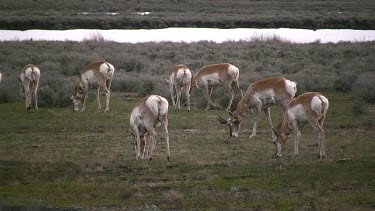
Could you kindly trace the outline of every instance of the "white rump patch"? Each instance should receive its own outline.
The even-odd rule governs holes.
[[[286,90],[292,97],[293,99],[295,95],[297,90],[297,85],[296,83],[289,80],[285,80],[285,86]]]
[[[162,102],[161,104],[160,111],[160,115],[163,115],[167,113],[168,111],[168,102],[165,98],[159,97],[158,97],[155,95],[150,95],[146,101],[146,106],[150,109],[152,113],[156,116],[159,114],[159,98],[160,98]]]
[[[239,74],[239,70],[236,66],[232,65],[229,65],[228,69],[228,73],[234,77],[236,82],[237,80],[238,82]]]

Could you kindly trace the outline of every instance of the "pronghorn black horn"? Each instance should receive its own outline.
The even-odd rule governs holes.
[[[226,124],[229,122],[227,120],[222,118],[222,117],[219,116],[217,119],[220,123],[221,124]]]

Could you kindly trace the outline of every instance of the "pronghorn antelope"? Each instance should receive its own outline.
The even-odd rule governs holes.
[[[243,93],[239,86],[238,82],[239,74],[239,69],[233,65],[228,63],[223,63],[221,64],[216,64],[205,66],[202,68],[193,76],[191,89],[194,87],[200,88],[204,87],[205,91],[204,95],[208,102],[206,110],[210,109],[210,105],[213,105],[211,98],[213,87],[222,86],[226,86],[230,96],[229,102],[227,108],[228,111],[231,106],[234,96],[234,88],[238,89],[243,97]]]
[[[169,145],[168,122],[168,101],[164,98],[158,95],[150,95],[140,100],[136,105],[132,111],[130,118],[130,124],[133,128],[135,132],[134,136],[136,140],[135,143],[136,159],[151,159],[153,151],[156,145],[156,134],[155,129],[160,126],[162,126],[166,140],[167,146],[167,159],[169,160],[170,156]],[[141,146],[144,145],[144,147]]]
[[[35,107],[38,111],[37,98],[37,91],[39,84],[40,74],[40,70],[36,66],[32,64],[27,64],[21,71],[20,76],[18,76],[19,82],[20,91],[20,95],[25,95],[26,107],[27,111],[31,109],[31,104],[32,92],[34,96],[35,106]]]
[[[169,86],[172,100],[175,110],[179,111],[180,109],[182,90],[184,90],[186,96],[188,108],[189,113],[190,111],[190,96],[191,80],[191,76],[192,78],[191,72],[187,66],[181,64],[174,67],[171,72],[170,79],[166,79],[167,82]],[[176,98],[176,103],[175,100],[175,96]]]
[[[229,113],[229,118],[226,120],[220,117],[219,116],[218,121],[222,124],[228,124],[230,131],[230,137],[238,137],[239,130],[248,112],[254,113],[253,126],[252,135],[248,138],[254,138],[256,135],[257,122],[259,118],[262,109],[264,111],[267,117],[267,122],[270,128],[272,133],[272,137],[274,137],[274,134],[272,130],[273,126],[270,114],[270,106],[278,104],[282,107],[284,112],[288,104],[295,95],[297,90],[297,84],[282,77],[271,77],[252,83],[249,87],[245,94],[237,105],[232,107]]]
[[[0,85],[2,80],[2,75],[0,71]]]
[[[283,119],[276,130],[274,130],[276,137],[274,141],[276,148],[275,157],[281,157],[282,153],[285,148],[287,140],[289,135],[293,132],[295,140],[294,145],[294,157],[298,156],[298,146],[299,126],[309,123],[314,129],[318,134],[318,143],[319,153],[318,158],[323,159],[325,155],[324,134],[323,125],[329,105],[328,99],[319,93],[315,92],[307,92],[293,99],[288,105]]]
[[[100,89],[104,90],[106,97],[106,106],[104,112],[109,112],[110,89],[115,70],[113,65],[109,63],[104,61],[92,63],[83,68],[80,72],[80,80],[76,83],[75,89],[71,98],[73,102],[74,106],[74,111],[78,111],[82,103],[81,112],[85,110],[89,89],[91,89],[93,85],[97,85],[97,95],[98,111],[102,110],[99,97],[100,93]]]

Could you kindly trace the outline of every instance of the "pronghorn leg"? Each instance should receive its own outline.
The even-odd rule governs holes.
[[[272,129],[273,128],[274,128],[271,117],[270,112],[270,107],[266,107],[268,108],[264,109],[264,111],[266,115],[266,117],[267,123],[271,130],[272,136],[271,134],[272,139],[275,139],[275,135]]]
[[[84,96],[83,99],[83,105],[81,111],[82,112],[85,110],[87,101],[88,99],[88,91],[85,91],[83,95]]]
[[[176,103],[175,110],[180,111],[181,92],[181,87],[176,87]]]
[[[188,86],[184,86],[185,92],[187,103],[188,108],[188,112],[190,112],[190,98],[189,87]]]
[[[205,110],[211,109],[210,108],[211,102],[210,98],[212,91],[212,88],[210,88],[211,91],[209,91],[209,87],[207,86],[209,85],[205,86],[205,97],[207,101],[207,106]]]
[[[135,145],[136,153],[136,158],[138,161],[141,157],[141,150],[140,152],[141,145],[141,141],[140,134],[138,129],[139,128],[135,126],[134,128],[136,141],[136,147]]]
[[[252,133],[250,137],[249,137],[250,139],[255,137],[256,135],[257,122],[259,118],[261,110],[261,104],[259,104],[255,109],[254,107],[254,112],[253,127]]]
[[[297,124],[296,124],[293,126],[294,130],[293,128],[294,132],[294,136],[295,140],[294,147],[294,158],[298,156],[299,153],[298,150],[299,147],[298,146],[299,129]]]
[[[152,154],[154,147],[155,144],[156,146],[156,133],[154,129],[155,128],[151,128],[149,131],[149,135],[147,150],[145,159],[150,159],[152,158]]]
[[[104,92],[105,90],[106,102],[105,111],[103,112],[109,112],[109,105],[110,95],[110,91],[105,85],[104,88],[105,86]]]
[[[26,111],[30,110],[31,108],[31,94],[29,85],[24,85],[25,95],[26,107]]]
[[[175,108],[176,110],[175,96],[175,86],[174,85],[170,85],[170,89],[171,97],[173,105]]]
[[[239,86],[238,81],[234,81],[232,84],[232,88],[234,91],[234,86],[241,94],[241,96],[243,96],[243,92]]]
[[[168,125],[168,119],[167,115],[166,115],[162,122],[162,126],[164,130],[165,140],[166,138],[167,150],[167,160],[170,160],[170,156],[169,141]]]
[[[309,122],[317,133],[318,133],[318,147],[319,153],[318,157],[319,159],[323,159],[325,157],[325,153],[324,136],[324,131],[322,127],[320,126],[320,122],[318,120],[314,119],[308,119]],[[321,124],[323,123],[322,121]]]
[[[234,97],[234,89],[233,91],[232,86],[230,83],[227,87],[229,98],[229,102],[227,107],[226,110],[229,111],[231,107]]]
[[[37,93],[39,82],[40,81],[36,81],[33,86],[33,90],[35,105],[35,109],[38,110],[37,95]]]
[[[101,111],[102,107],[101,109],[100,96],[100,86],[98,86],[97,89],[97,97],[98,111]]]

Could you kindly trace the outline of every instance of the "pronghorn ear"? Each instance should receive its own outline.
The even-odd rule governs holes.
[[[219,116],[218,116],[217,120],[218,120],[220,124],[228,124],[228,121]]]

